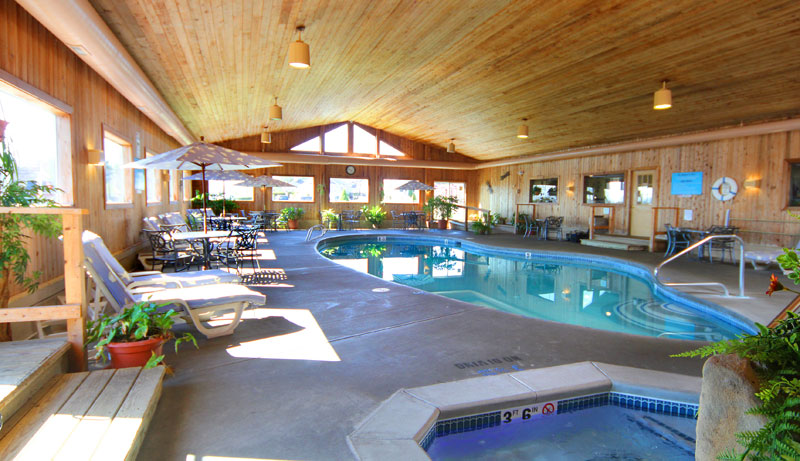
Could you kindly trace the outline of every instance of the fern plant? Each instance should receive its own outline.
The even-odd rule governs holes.
[[[679,357],[706,357],[718,354],[736,354],[751,361],[761,380],[760,390],[755,394],[763,404],[745,411],[748,414],[764,416],[768,421],[759,431],[746,431],[736,434],[737,441],[745,450],[740,454],[731,449],[720,454],[718,459],[727,460],[800,460],[800,369],[800,318],[796,313],[788,312],[787,317],[772,329],[756,323],[759,331],[756,335],[741,335],[739,339],[722,341],[674,356]]]

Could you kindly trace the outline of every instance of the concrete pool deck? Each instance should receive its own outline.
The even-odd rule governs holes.
[[[266,309],[251,310],[233,335],[209,340],[198,336],[199,350],[183,347],[179,355],[167,351],[167,362],[175,368],[175,376],[165,380],[161,399],[138,459],[200,460],[215,457],[266,459],[354,459],[345,437],[378,405],[401,388],[412,388],[480,376],[488,369],[501,373],[586,361],[603,362],[699,377],[703,360],[668,358],[672,354],[694,348],[705,343],[620,334],[510,315],[400,286],[348,269],[316,254],[316,243],[304,243],[305,231],[271,233],[262,245],[262,275],[250,286],[268,295]],[[432,235],[446,235],[504,247],[552,250],[611,256],[653,267],[664,259],[662,254],[597,249],[564,242],[543,242],[507,234],[478,237],[459,231],[424,231]],[[712,289],[703,289],[709,299],[765,324],[793,297],[788,292],[765,297],[770,272],[747,270],[746,285],[749,299],[735,300],[715,296]],[[738,266],[681,260],[666,267],[662,278],[677,281],[722,281],[735,292]]]

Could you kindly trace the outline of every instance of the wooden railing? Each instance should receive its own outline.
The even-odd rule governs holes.
[[[674,210],[675,212],[674,219],[672,225],[678,227],[679,225],[680,212],[680,208],[676,207],[663,207],[653,206],[652,208],[653,212],[653,225],[649,242],[649,251],[651,252],[655,251],[655,241],[657,235],[666,235],[666,231],[659,231],[659,210]]]
[[[590,211],[589,230],[589,240],[593,239],[597,229],[606,229],[608,234],[612,234],[614,230],[615,214],[615,207],[607,204],[601,204],[599,205],[590,205],[591,213]],[[595,226],[595,218],[604,216],[606,214],[596,215],[596,208],[609,208],[608,225],[604,226]]]
[[[491,211],[489,210],[476,207],[467,206],[463,205],[455,204],[456,207],[465,209],[464,226],[464,231],[469,231],[468,222],[469,217],[467,211],[474,210],[485,213],[488,213],[491,219]]]
[[[516,211],[513,224],[514,228],[514,234],[517,234],[517,223],[519,219],[519,212],[520,206],[532,206],[531,214],[531,218],[535,220],[536,212],[536,203],[516,203]]]
[[[787,312],[797,312],[800,307],[800,296],[796,296],[778,315],[776,315],[773,319],[768,325],[769,328],[774,328],[781,321],[787,317]]]
[[[70,365],[71,371],[82,371],[86,369],[86,357],[84,345],[87,308],[85,289],[85,272],[83,266],[82,232],[83,232],[82,216],[89,213],[87,209],[65,208],[32,208],[0,207],[0,213],[17,214],[61,215],[63,231],[65,304],[56,306],[22,307],[0,309],[0,322],[24,322],[62,319],[67,321],[67,338],[71,345]]]

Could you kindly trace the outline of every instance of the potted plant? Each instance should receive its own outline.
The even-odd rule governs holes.
[[[339,219],[339,215],[332,209],[326,209],[321,211],[322,221],[323,219],[323,225],[326,221],[330,229],[336,229]]]
[[[280,221],[285,222],[289,230],[298,229],[298,220],[302,217],[304,213],[304,209],[297,207],[285,207],[280,212]]]
[[[196,339],[188,332],[177,338],[171,330],[174,323],[173,317],[178,314],[172,309],[165,312],[159,312],[159,305],[149,302],[137,302],[112,315],[103,314],[96,320],[87,322],[87,333],[86,344],[97,342],[95,358],[106,361],[106,350],[110,356],[113,369],[140,366],[150,369],[163,361],[162,348],[165,341],[175,338],[175,352],[181,343],[189,341],[197,347]]]
[[[497,217],[488,213],[483,213],[478,219],[474,221],[471,225],[472,230],[478,235],[485,235],[490,234],[492,228],[497,222]]]
[[[381,224],[385,219],[388,213],[385,211],[378,205],[371,207],[364,205],[361,210],[366,220],[372,225],[373,229],[379,228]]]
[[[0,278],[0,308],[8,308],[12,281],[32,294],[38,288],[39,271],[28,272],[28,265],[30,258],[27,247],[30,236],[29,231],[47,237],[57,237],[61,231],[60,216],[48,215],[2,214],[0,218]],[[4,132],[7,122],[0,120],[0,206],[9,207],[54,207],[58,205],[47,196],[58,190],[52,186],[40,185],[32,181],[23,181],[19,179],[17,165],[4,136]],[[3,322],[0,326],[0,341],[12,341],[10,324]]]
[[[426,213],[436,214],[439,218],[438,225],[438,229],[447,229],[448,220],[452,215],[457,205],[457,201],[456,197],[450,196],[434,196],[429,199],[427,203],[423,208]]]

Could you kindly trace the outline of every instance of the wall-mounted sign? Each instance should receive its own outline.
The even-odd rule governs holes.
[[[672,174],[671,187],[671,195],[702,195],[703,172],[679,172]]]

